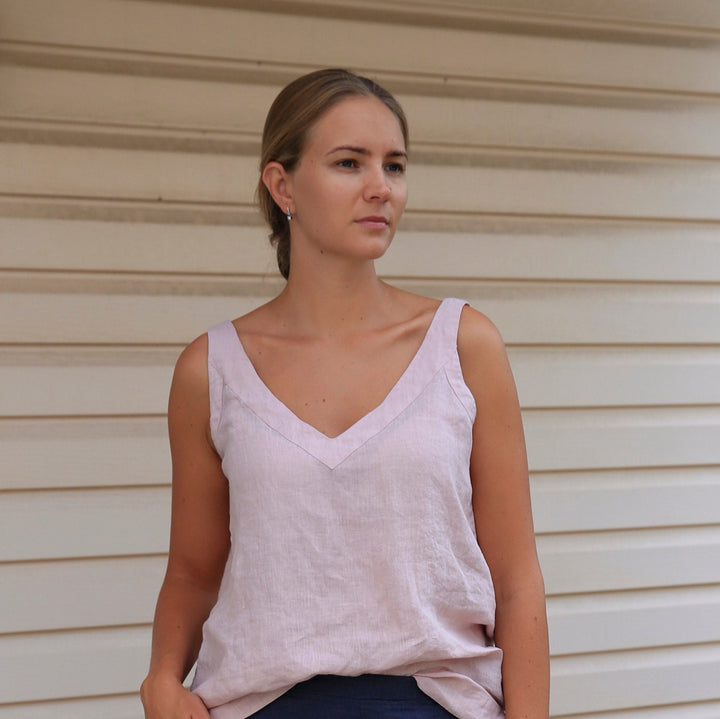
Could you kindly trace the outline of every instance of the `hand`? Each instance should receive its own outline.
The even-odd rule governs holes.
[[[145,713],[145,719],[210,719],[209,712],[199,697],[188,690],[175,677],[157,677],[150,675],[144,681],[140,690],[140,694]]]

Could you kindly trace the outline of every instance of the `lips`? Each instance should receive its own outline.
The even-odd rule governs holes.
[[[373,229],[383,229],[389,225],[389,220],[382,216],[369,216],[358,219],[356,222],[366,227]]]

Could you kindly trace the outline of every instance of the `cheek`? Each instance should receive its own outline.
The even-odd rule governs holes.
[[[402,185],[396,188],[393,188],[393,196],[397,206],[401,211],[405,208],[407,201],[408,197],[408,193],[407,184],[403,183]]]
[[[311,192],[313,205],[320,207],[324,206],[331,208],[341,202],[343,198],[352,195],[354,191],[353,183],[349,181],[349,178],[336,175],[332,173],[319,173],[313,184]]]

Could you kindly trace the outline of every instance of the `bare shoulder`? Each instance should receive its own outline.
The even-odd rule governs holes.
[[[208,337],[206,332],[191,342],[182,352],[178,358],[175,367],[175,378],[183,384],[192,386],[199,383],[207,385]]]
[[[170,412],[183,406],[191,405],[202,408],[207,404],[209,408],[208,388],[209,384],[207,364],[208,360],[208,341],[207,332],[197,338],[184,349],[177,360],[175,367],[170,395]]]
[[[463,368],[471,368],[478,365],[483,366],[499,362],[504,364],[507,360],[504,342],[498,329],[495,325],[487,316],[466,304],[462,311],[458,332],[458,350]]]
[[[482,401],[488,408],[497,402],[504,403],[508,402],[513,406],[517,404],[517,393],[504,342],[499,330],[487,316],[467,305],[462,312],[458,334],[458,352],[463,375],[466,383],[477,401]]]

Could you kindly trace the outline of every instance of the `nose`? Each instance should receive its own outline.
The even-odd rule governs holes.
[[[388,199],[392,191],[383,167],[378,167],[371,170],[368,174],[366,185],[366,198],[368,199],[384,201]]]

